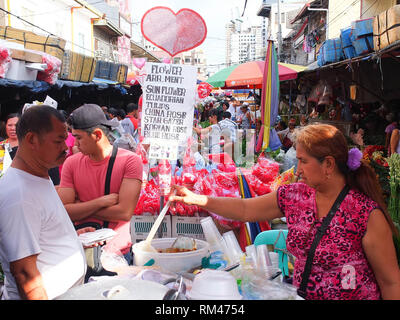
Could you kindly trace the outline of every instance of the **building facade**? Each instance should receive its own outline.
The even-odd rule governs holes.
[[[380,1],[372,0],[349,1],[343,0],[329,0],[329,12],[328,25],[327,38],[330,39],[335,38],[340,36],[340,30],[345,27],[350,25],[351,21],[363,19],[371,18],[397,4],[400,4],[400,0],[378,0]]]
[[[230,22],[225,26],[226,34],[226,62],[225,60],[227,66],[243,63],[249,61],[259,60],[265,58],[265,44],[263,40],[262,26],[252,26],[245,28],[247,29],[238,28],[234,23]]]
[[[132,28],[130,0],[60,0],[56,1],[50,0],[20,0],[16,1],[0,0],[0,7],[13,14],[4,14],[0,20],[0,24],[26,30],[45,35],[52,34],[64,39],[66,43],[65,49],[80,53],[89,56],[93,56],[101,60],[132,65],[132,57],[146,57],[151,61],[159,61],[155,57],[132,41]]]

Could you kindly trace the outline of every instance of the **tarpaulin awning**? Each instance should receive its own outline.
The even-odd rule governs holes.
[[[258,60],[228,67],[218,72],[209,78],[206,82],[210,84],[214,87],[224,88],[222,89],[231,88],[243,89],[247,88],[254,89],[254,88],[259,89],[262,87],[264,72],[265,61],[261,60]],[[296,65],[283,63],[278,63],[279,73],[279,80],[281,81],[292,80],[297,78],[298,73],[303,71],[308,67]]]

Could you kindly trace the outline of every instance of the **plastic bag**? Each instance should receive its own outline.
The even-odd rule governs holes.
[[[282,167],[282,170],[285,171],[289,170],[290,168],[294,167],[295,171],[296,171],[298,161],[296,155],[296,150],[292,147],[286,152],[284,160]]]
[[[253,168],[252,174],[264,183],[270,183],[276,178],[279,173],[279,164],[276,162],[266,158],[260,156],[256,164]]]
[[[124,267],[128,266],[128,262],[127,261],[122,254],[122,252],[120,255],[114,252],[110,252],[106,250],[102,250],[102,252],[100,258],[103,268],[109,271],[113,271],[118,269],[120,267]]]
[[[312,102],[319,103],[320,99],[322,101],[331,101],[333,96],[333,92],[332,88],[328,83],[326,80],[320,80],[318,84],[313,88],[308,99],[308,101]]]
[[[274,181],[271,185],[272,190],[276,191],[277,190],[279,186],[287,184],[294,183],[296,179],[294,166],[288,170],[279,175]]]

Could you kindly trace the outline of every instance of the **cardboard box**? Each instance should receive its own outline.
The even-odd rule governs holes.
[[[120,83],[126,83],[128,70],[128,66],[126,65],[120,64],[118,69],[117,80]]]
[[[0,26],[0,38],[10,41],[18,43],[23,44],[25,49],[27,49],[45,52],[62,60],[66,43],[64,39],[57,37],[48,35],[50,36],[39,35],[34,33],[30,31],[18,29],[6,26]]]
[[[400,40],[400,5],[396,5],[374,17],[373,26],[374,49],[377,51],[381,50],[394,43],[395,42]]]
[[[33,63],[41,63],[42,61],[42,57],[39,53],[35,53],[31,51],[25,50],[15,49],[11,49],[11,56],[13,59],[20,60]]]
[[[38,70],[32,69],[26,67],[26,62],[22,60],[20,60],[12,59],[9,69],[6,74],[5,78],[15,80],[25,81],[26,80],[32,81],[36,80],[37,76]]]
[[[80,81],[83,82],[89,82],[93,80],[94,76],[95,69],[96,63],[95,59],[93,57],[85,56],[84,55],[84,59],[82,68],[82,72],[80,77]]]
[[[95,70],[95,66],[96,62],[94,58],[77,53],[67,50],[64,53],[64,55],[60,75],[60,79],[73,81],[88,82],[92,81],[94,76]]]
[[[152,227],[158,216],[134,216],[131,218],[131,222],[130,226],[132,243],[136,243],[146,239]],[[166,215],[163,220],[159,228],[161,228],[162,232],[162,238],[171,238],[171,216]],[[159,232],[156,233],[154,238],[159,238]]]
[[[172,238],[182,235],[205,241],[206,240],[203,231],[200,221],[203,217],[190,217],[176,216],[172,216],[171,224],[172,234]]]

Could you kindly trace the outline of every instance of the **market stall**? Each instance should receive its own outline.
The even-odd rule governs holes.
[[[125,260],[120,256],[103,251],[102,258],[103,267],[119,274],[111,277],[92,277],[88,283],[70,290],[58,299],[89,299],[178,300],[193,299],[266,300],[299,299],[295,289],[286,281],[291,277],[284,275],[279,267],[278,254],[274,247],[254,246],[254,239],[259,232],[270,229],[268,222],[260,223],[256,226],[225,219],[197,207],[180,204],[166,209],[166,214],[160,227],[163,229],[161,235],[151,229],[159,216],[163,174],[160,165],[149,169],[149,180],[144,183],[131,225],[134,259],[134,266],[128,266]],[[171,184],[185,185],[194,191],[203,194],[219,196],[240,197],[256,196],[269,193],[280,185],[293,181],[293,170],[280,174],[279,163],[261,156],[251,169],[236,168],[233,162],[228,163],[213,161],[209,166],[192,152],[189,146],[186,151],[182,167],[168,173],[171,177]],[[152,232],[154,236],[149,249],[142,246]],[[148,160],[143,148],[139,144],[137,151],[144,161]],[[234,230],[239,230],[240,234],[238,238]],[[178,218],[178,223],[173,224],[174,218]],[[293,266],[289,263],[289,270],[293,271]]]

